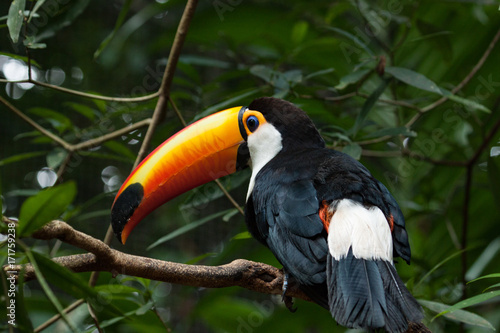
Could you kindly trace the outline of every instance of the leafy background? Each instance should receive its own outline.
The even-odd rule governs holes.
[[[175,73],[170,96],[188,122],[225,107],[249,104],[254,97],[272,95],[290,100],[308,112],[332,149],[339,149],[359,159],[393,192],[405,215],[413,253],[411,266],[397,264],[398,271],[426,311],[425,323],[435,332],[482,332],[500,328],[499,288],[500,244],[499,229],[500,147],[498,134],[500,74],[498,60],[499,3],[493,0],[459,1],[262,1],[220,0],[199,2]],[[0,3],[1,144],[0,175],[3,214],[27,221],[17,235],[26,235],[52,218],[61,218],[77,229],[102,239],[108,227],[113,194],[130,171],[147,128],[141,127],[127,134],[69,156],[66,150],[22,120],[4,101],[10,103],[57,136],[75,145],[151,117],[157,100],[125,102],[104,101],[16,80],[27,79],[28,62],[32,63],[32,79],[77,91],[117,97],[136,97],[157,92],[185,1],[20,1]],[[175,332],[246,332],[255,331],[317,332],[344,331],[317,305],[297,301],[298,312],[292,314],[274,297],[231,287],[212,291],[102,273],[95,288],[85,287],[90,274],[65,272],[46,258],[82,252],[64,243],[24,238],[17,243],[16,263],[33,262],[46,279],[21,284],[17,297],[19,330],[31,331],[59,312],[54,303],[64,307],[81,298],[92,300],[101,327],[110,332],[160,331],[168,328]],[[123,251],[171,261],[219,265],[240,257],[279,266],[270,253],[246,234],[243,219],[214,184],[208,184],[168,203],[136,228],[125,248],[113,239],[112,246]],[[93,331],[95,327],[85,303],[66,315],[67,323],[61,319],[45,331]],[[183,127],[171,108],[153,136],[152,148]],[[248,171],[221,179],[240,205],[244,204]],[[454,304],[463,309],[434,317]],[[3,239],[1,257],[7,263],[7,242]],[[61,184],[45,191],[40,190],[54,184],[59,172]]]

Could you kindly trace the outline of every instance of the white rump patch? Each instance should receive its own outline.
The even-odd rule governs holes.
[[[274,126],[269,123],[264,123],[257,130],[249,135],[247,140],[251,161],[252,174],[250,180],[247,196],[247,200],[252,192],[255,182],[255,178],[259,171],[273,158],[282,150],[282,137],[279,131]]]
[[[354,257],[361,259],[380,259],[388,261],[392,263],[393,253],[393,243],[389,223],[381,210],[377,207],[366,208],[361,204],[349,199],[345,199],[334,202],[329,209],[333,209],[334,213],[329,225],[328,244],[330,252],[335,261],[346,257],[351,246]]]

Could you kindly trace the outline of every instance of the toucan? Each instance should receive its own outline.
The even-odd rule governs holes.
[[[423,317],[421,307],[405,286],[395,269],[393,259],[398,256],[409,264],[411,253],[403,215],[397,203],[386,187],[379,181],[357,160],[341,152],[325,147],[325,142],[312,121],[302,109],[287,101],[271,97],[262,97],[251,102],[248,107],[234,107],[208,116],[186,127],[160,145],[132,172],[118,191],[111,210],[112,227],[120,242],[125,243],[132,229],[149,213],[164,203],[186,191],[249,166],[252,170],[246,199],[245,216],[247,227],[254,238],[269,248],[282,266],[288,277],[294,278],[303,292],[319,305],[329,310],[337,323],[350,328],[361,328],[369,331],[384,329],[388,332],[402,332],[407,330],[409,322],[419,323]]]

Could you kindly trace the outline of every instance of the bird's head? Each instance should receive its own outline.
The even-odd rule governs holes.
[[[164,203],[189,190],[244,168],[249,165],[254,169],[260,169],[279,153],[302,148],[324,147],[324,142],[314,125],[306,113],[292,103],[276,98],[265,97],[254,100],[248,107],[234,107],[208,116],[188,126],[164,142],[142,161],[136,169],[130,174],[117,193],[111,211],[112,227],[119,240],[124,244],[132,230],[145,216]]]

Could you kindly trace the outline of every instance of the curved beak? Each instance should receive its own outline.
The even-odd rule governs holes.
[[[188,126],[164,142],[142,161],[138,167],[130,174],[116,195],[111,212],[111,222],[114,232],[120,241],[124,244],[133,228],[146,216],[162,204],[189,190],[216,179],[234,172],[247,162],[248,158],[244,151],[246,147],[244,129],[240,129],[239,118],[245,108],[235,107],[208,116]]]

